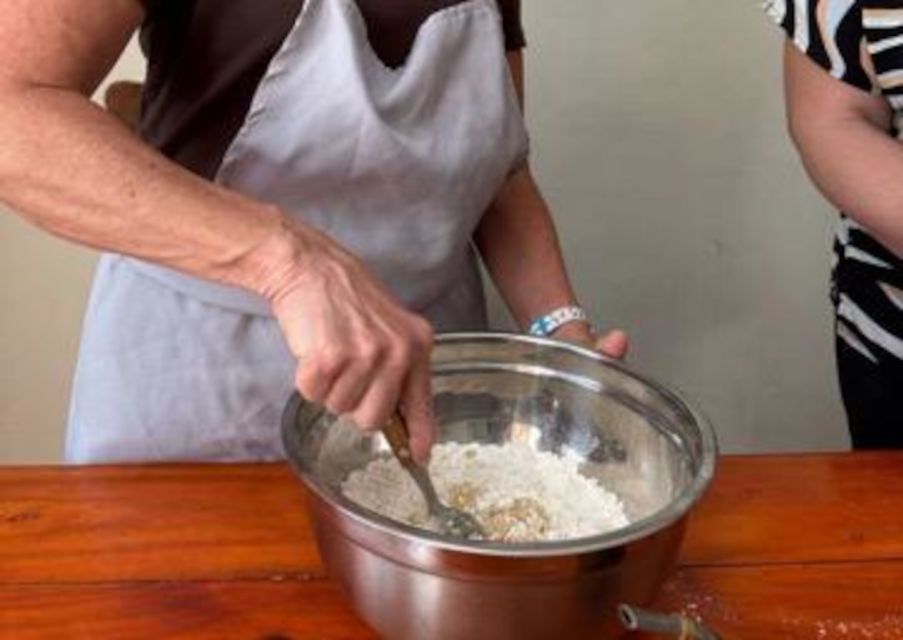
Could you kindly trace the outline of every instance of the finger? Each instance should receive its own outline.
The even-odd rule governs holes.
[[[345,369],[343,373],[334,383],[322,403],[329,411],[336,415],[341,415],[352,412],[360,403],[369,387],[373,382],[371,372],[359,367]]]
[[[359,405],[369,388],[374,382],[384,351],[374,342],[358,348],[348,364],[337,379],[333,383],[325,398],[324,405],[333,413],[339,415],[351,412]]]
[[[386,425],[392,415],[397,409],[401,385],[388,383],[382,380],[378,380],[369,388],[359,404],[348,415],[357,427],[365,431],[379,431]]]
[[[595,349],[606,356],[621,360],[625,358],[629,350],[629,338],[625,331],[619,330],[613,330],[598,339],[595,344]]]
[[[430,451],[437,438],[438,432],[433,410],[432,387],[429,361],[428,356],[415,364],[406,381],[402,392],[401,403],[403,412],[409,432],[412,455],[417,463],[424,464],[429,463]]]
[[[399,347],[389,353],[382,364],[374,374],[373,381],[364,394],[357,406],[349,412],[350,416],[359,427],[365,430],[378,430],[384,426],[392,413],[396,411],[400,402],[400,396],[403,383],[408,374],[410,365],[410,358],[406,350]]]
[[[295,384],[300,394],[308,401],[320,404],[324,404],[334,383],[341,373],[344,366],[342,359],[336,355],[331,355],[320,352],[303,359],[296,370]]]
[[[401,396],[405,381],[409,378],[414,360],[418,358],[429,358],[418,354],[429,354],[432,343],[432,329],[423,323],[408,321],[408,337],[396,336],[381,363],[374,382],[352,413],[353,417],[357,424],[366,430],[381,429],[392,414],[398,410],[402,401]]]

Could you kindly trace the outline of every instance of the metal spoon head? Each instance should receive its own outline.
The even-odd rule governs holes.
[[[479,523],[471,514],[445,505],[438,496],[427,468],[419,465],[412,458],[406,424],[400,414],[396,412],[384,427],[383,432],[396,458],[413,479],[423,495],[430,513],[438,522],[440,529],[444,534],[455,537],[469,539],[481,539],[486,537],[486,532]]]
[[[464,511],[442,505],[437,511],[436,515],[441,529],[447,535],[459,538],[477,540],[486,538],[486,531],[475,517]]]

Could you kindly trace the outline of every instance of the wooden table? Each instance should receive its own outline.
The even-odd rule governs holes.
[[[230,465],[97,468],[0,468],[0,638],[14,640],[170,638],[355,640],[375,637],[348,611],[335,587],[324,576],[305,514],[302,489],[286,467],[279,465]],[[693,518],[678,572],[665,588],[657,606],[700,616],[729,639],[903,639],[903,454],[842,454],[821,456],[729,457],[722,460],[714,486]]]

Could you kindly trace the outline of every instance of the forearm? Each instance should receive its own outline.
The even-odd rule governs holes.
[[[903,254],[903,146],[888,134],[892,115],[888,104],[882,97],[839,81],[828,74],[789,41],[784,46],[784,76],[788,123],[791,135],[813,182],[830,201],[864,226],[898,256]]]
[[[0,17],[0,195],[0,200],[54,234],[97,248],[116,251],[150,260],[199,276],[245,287],[267,298],[289,351],[298,362],[294,384],[303,397],[364,427],[380,428],[401,405],[411,436],[411,449],[419,461],[425,459],[435,431],[429,366],[433,335],[429,322],[404,308],[359,260],[323,234],[282,214],[275,208],[238,195],[191,174],[146,146],[130,131],[87,99],[105,76],[146,14],[142,0],[5,0]]]
[[[119,252],[157,262],[198,276],[240,286],[266,294],[264,283],[271,280],[280,259],[279,254],[293,250],[287,246],[280,248],[286,222],[278,210],[215,185],[188,172],[144,144],[133,133],[77,92],[56,88],[5,83],[0,91],[0,199],[18,213],[54,234],[94,248]]]
[[[808,173],[820,190],[831,202],[869,230],[883,244],[903,258],[903,146],[866,118],[851,116],[846,118],[820,121],[810,120],[793,128],[795,140]]]
[[[533,319],[558,307],[575,303],[576,298],[568,278],[558,238],[550,212],[529,171],[525,169],[510,178],[479,226],[476,236],[476,242],[487,268],[512,314],[521,328],[526,328]]]

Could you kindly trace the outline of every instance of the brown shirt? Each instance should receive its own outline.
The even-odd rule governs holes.
[[[257,86],[302,8],[304,0],[146,0],[147,16],[141,35],[142,45],[148,58],[148,68],[141,122],[142,137],[166,155],[196,173],[209,178],[215,175],[225,151],[243,122]],[[387,65],[395,67],[403,64],[419,27],[432,13],[463,0],[356,0],[368,26],[368,36],[375,51]],[[520,19],[520,0],[498,0],[503,19],[507,49],[522,48],[524,40]]]

